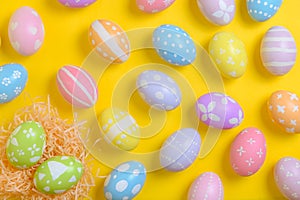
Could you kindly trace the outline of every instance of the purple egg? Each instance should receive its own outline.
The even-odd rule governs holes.
[[[244,115],[243,111],[240,105],[233,99],[231,97],[222,93],[214,92],[212,93],[208,93],[200,97],[197,101],[196,106],[197,114],[200,120],[207,125],[215,128],[224,129],[230,129],[235,127],[239,125],[243,121]]]
[[[90,5],[96,1],[97,0],[58,0],[60,3],[68,7],[77,8],[81,8],[86,7]]]

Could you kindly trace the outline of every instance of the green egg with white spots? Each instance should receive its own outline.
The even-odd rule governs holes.
[[[46,135],[44,130],[40,123],[33,121],[26,121],[19,125],[10,135],[6,144],[6,155],[10,164],[17,168],[22,169],[29,168],[37,163],[40,159],[42,157],[46,142]]]
[[[45,194],[60,194],[65,192],[70,189],[77,184],[80,180],[84,171],[83,165],[77,158],[70,156],[57,156],[49,159],[42,163],[37,169],[34,175],[34,184],[37,190]]]

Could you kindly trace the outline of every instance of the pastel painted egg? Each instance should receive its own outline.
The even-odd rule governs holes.
[[[37,52],[40,48],[43,43],[45,34],[44,26],[42,21],[39,15],[35,10],[28,6],[24,6],[15,11],[11,17],[9,22],[8,33],[9,39],[12,46],[18,53],[24,56],[29,56]]]
[[[265,160],[266,156],[266,142],[265,138],[263,134],[259,129],[255,128],[246,128],[239,133],[234,140],[231,146],[230,151],[230,159],[231,165],[233,169],[238,175],[243,176],[250,176],[256,173],[262,166]]]
[[[252,19],[259,22],[263,22],[269,19],[275,15],[282,4],[283,0],[262,0],[264,1],[258,0],[246,0],[247,2],[247,8],[248,12]]]
[[[280,191],[286,198],[291,200],[295,200],[299,199],[300,195],[300,162],[298,159],[291,157],[284,157],[277,162],[275,166],[274,173],[274,178],[277,185]]]
[[[261,45],[260,51],[262,62],[264,66],[271,74],[279,76],[287,74],[295,64],[296,60],[297,53],[297,49],[295,41],[291,33],[285,27],[279,26],[272,26],[266,33],[263,38]]]
[[[73,8],[81,8],[86,7],[94,3],[97,0],[58,0],[62,5]]]
[[[110,62],[117,63],[122,63],[128,60],[130,53],[130,42],[127,35],[123,29],[116,23],[109,20],[102,19],[100,20],[95,20],[91,25],[89,29],[89,40],[91,44],[98,54],[105,59]]]
[[[216,65],[223,76],[227,78],[237,78],[241,77],[245,73],[248,60],[247,54],[244,43],[233,33],[229,32],[220,32],[216,34],[211,40],[209,44],[209,52]]]
[[[174,109],[180,105],[182,96],[180,89],[176,82],[169,76],[163,72],[152,70],[147,70],[140,74],[138,78],[136,83],[138,91],[140,95],[149,105],[161,110],[165,110],[169,111]]]
[[[167,138],[163,144],[160,150],[160,162],[161,166],[170,171],[176,172],[184,170],[193,164],[193,163],[197,157],[200,150],[201,142],[201,138],[199,133],[195,129],[189,128],[185,128],[177,131]]]
[[[123,163],[116,167],[107,177],[104,183],[104,194],[106,199],[109,200],[114,200],[133,199],[142,189],[144,185],[146,178],[146,170],[142,163],[140,163],[136,161],[129,161],[124,163]]]
[[[300,133],[300,110],[299,112],[300,104],[299,97],[294,93],[284,90],[280,90],[273,93],[272,94],[267,102],[268,110],[269,115],[273,122],[278,125],[281,129],[289,133]]]
[[[146,0],[136,0],[136,3],[138,7],[141,11],[143,11],[147,13],[156,13],[164,10],[171,6],[175,1],[176,0],[150,0],[152,1]]]
[[[88,108],[93,106],[96,102],[98,98],[98,91],[96,82],[93,78],[88,72],[81,68],[74,66],[68,65],[59,69],[56,79],[59,90],[61,94],[65,99],[67,101],[71,104],[76,107],[83,108]]]
[[[233,19],[235,15],[235,8],[236,8],[234,0],[197,0],[198,6],[200,10],[207,20],[214,24],[219,25],[228,25]]]
[[[139,126],[134,118],[128,113],[127,112],[117,108],[107,108],[100,114],[99,118],[99,122],[104,135],[108,142],[113,144],[123,150],[129,151],[135,149],[139,143],[140,139],[140,130]]]
[[[196,178],[190,187],[188,193],[188,200],[223,200],[224,198],[224,188],[221,180],[219,176],[213,172],[205,172]]]
[[[8,160],[13,166],[17,168],[22,169],[28,168],[34,165],[39,161],[42,156],[45,146],[46,141],[45,136],[46,138],[45,132],[42,126],[37,122],[32,121],[28,121],[19,125],[10,135],[6,145],[6,153]]]
[[[45,194],[60,194],[70,189],[74,186],[79,182],[84,171],[83,165],[77,158],[70,156],[56,156],[50,158],[44,162],[39,166],[34,174],[33,180],[35,186],[37,190]]]
[[[161,58],[170,63],[177,66],[185,66],[191,64],[195,60],[196,54],[196,50],[195,45],[191,37],[182,29],[176,26],[167,24],[156,28],[153,34],[153,43],[154,47]]]
[[[212,92],[201,96],[196,103],[196,108],[197,114],[200,120],[207,125],[215,128],[224,129],[230,129],[236,127],[241,124],[244,118],[244,113],[240,105],[232,98],[222,93]]]
[[[11,101],[20,95],[20,94],[24,89],[27,82],[28,77],[28,73],[27,71],[22,65],[18,64],[7,64],[0,67],[0,104],[5,103]]]

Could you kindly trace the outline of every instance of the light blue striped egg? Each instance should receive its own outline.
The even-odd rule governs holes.
[[[269,19],[275,15],[282,4],[282,0],[247,0],[247,6],[248,12],[252,19],[259,22],[263,22]]]

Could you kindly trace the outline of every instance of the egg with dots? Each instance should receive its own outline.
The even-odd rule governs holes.
[[[252,19],[258,22],[263,22],[268,20],[274,16],[278,11],[282,4],[283,0],[246,0],[247,2],[247,7],[248,13]]]
[[[287,74],[291,70],[294,65],[296,61],[297,51],[296,43],[292,35],[289,30],[282,26],[273,26],[267,31],[262,40],[260,50],[261,58],[263,65],[271,74],[279,76]]]
[[[223,200],[224,198],[224,188],[222,182],[220,178],[216,173],[212,172],[205,172],[196,178],[190,187],[188,193],[188,200]]]
[[[104,185],[104,195],[107,200],[116,199],[120,200],[125,199],[132,199],[138,195],[138,194],[142,189],[144,185],[146,178],[146,170],[143,164],[139,162],[135,161],[130,161],[122,163],[118,166],[109,174],[105,180]]]
[[[138,145],[140,140],[140,128],[136,121],[129,113],[118,108],[108,108],[103,111],[102,112],[99,117],[99,123],[105,139],[110,143],[123,150],[128,151],[135,149]]]
[[[60,68],[57,74],[56,79],[57,85],[59,91],[66,101],[76,107],[81,108],[89,108],[93,106],[96,102],[98,98],[98,90],[97,85],[95,81],[91,75],[85,70],[76,66],[67,65],[61,68]]]
[[[247,54],[244,43],[233,33],[229,32],[219,32],[214,35],[209,44],[209,51],[210,55],[221,73],[224,77],[229,79],[242,77],[246,71],[248,60]]]
[[[118,63],[122,63],[128,60],[130,55],[130,42],[126,33],[118,24],[109,20],[102,19],[100,20],[96,20],[90,25],[89,32],[89,40],[91,44],[97,53],[103,58],[109,62]]]
[[[280,191],[286,199],[295,200],[299,199],[300,195],[300,162],[298,159],[291,157],[284,157],[279,160],[276,164],[274,170],[274,178],[277,186]]]
[[[153,45],[160,57],[169,63],[178,66],[185,66],[191,64],[195,60],[196,54],[196,48],[194,43],[192,39],[189,34],[179,27],[174,25],[166,24],[160,26],[154,30],[153,36],[152,41],[153,39]]]
[[[184,170],[191,166],[197,157],[200,150],[201,144],[201,138],[199,133],[195,129],[189,128],[184,128],[177,131],[167,138],[163,144],[160,150],[160,162],[161,166],[165,168],[166,170],[176,172]]]
[[[95,0],[58,0],[62,5],[73,8],[81,8],[86,7],[94,3],[95,2],[97,1]]]
[[[25,6],[16,10],[11,17],[9,23],[8,30],[8,34],[10,43],[15,50],[20,54],[24,56],[28,56],[32,55],[38,51],[42,45],[44,40],[45,34],[44,26],[41,18],[37,12],[33,8]]]
[[[263,133],[259,129],[250,127],[252,128],[247,128],[241,131],[235,138],[230,148],[230,159],[231,165],[233,169],[238,175],[243,176],[250,176],[256,173],[262,166],[265,160],[266,156],[266,141]]]
[[[138,7],[141,11],[143,11],[147,13],[155,13],[160,12],[166,9],[172,5],[175,1],[176,0],[156,0],[152,1],[146,0],[136,0],[136,3]]]
[[[272,93],[267,103],[268,111],[270,117],[273,122],[284,131],[288,133],[300,133],[300,110],[299,112],[300,103],[298,95],[289,91],[283,90],[279,90],[273,93]]]

